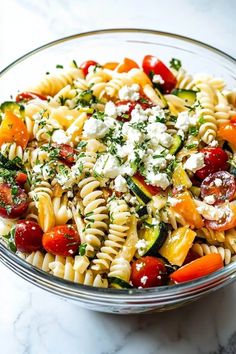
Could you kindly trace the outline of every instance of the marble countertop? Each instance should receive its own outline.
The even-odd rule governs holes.
[[[174,311],[150,315],[126,316],[111,315],[92,312],[71,304],[24,281],[0,264],[0,353],[5,354],[77,354],[152,354],[156,353],[167,354],[236,354],[236,283],[195,303]],[[52,40],[71,34],[100,28],[131,27],[149,28],[178,33],[201,40],[236,56],[235,38],[236,28],[235,16],[236,4],[234,0],[223,1],[191,0],[148,0],[144,1],[106,0],[40,0],[0,0],[0,69],[24,53]]]

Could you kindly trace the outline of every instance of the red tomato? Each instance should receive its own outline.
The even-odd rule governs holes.
[[[160,85],[165,93],[168,93],[172,91],[175,87],[177,83],[177,79],[174,75],[165,64],[156,57],[151,55],[146,55],[143,60],[142,67],[143,67],[143,71],[149,76],[156,75],[160,75],[164,81],[164,83]]]
[[[36,222],[28,220],[19,220],[16,225],[15,232],[15,242],[17,250],[19,251],[28,253],[37,251],[38,250],[42,249],[42,242],[43,232],[39,225]]]
[[[133,286],[145,288],[159,286],[164,285],[166,281],[167,271],[163,261],[157,258],[149,256],[144,256],[132,263],[131,270],[131,281]]]
[[[174,282],[180,283],[190,281],[210,274],[222,268],[223,267],[223,263],[222,258],[219,254],[208,254],[193,261],[183,266],[176,271],[171,274],[170,277]]]
[[[225,231],[230,229],[236,227],[236,205],[230,204],[229,204],[225,211],[225,212],[222,218],[218,220],[205,220],[205,226],[210,229],[218,231]]]
[[[137,173],[132,177],[135,179],[141,184],[142,184],[142,185],[150,194],[154,196],[155,195],[159,193],[162,189],[159,187],[153,186],[149,184],[148,185],[145,181],[145,178],[138,173]]]
[[[97,62],[92,60],[90,60],[83,62],[80,66],[80,68],[83,72],[85,77],[88,73],[88,71],[90,66],[95,66],[99,64]]]
[[[191,249],[188,251],[188,253],[184,261],[183,265],[187,264],[191,262],[200,257],[200,256]]]
[[[29,92],[23,92],[19,94],[16,97],[16,102],[18,102],[25,101],[23,102],[29,101],[33,99],[38,98],[42,100],[47,100],[47,97],[43,95],[37,93]]]
[[[228,170],[229,166],[228,161],[228,156],[227,154],[222,148],[218,147],[207,147],[200,150],[200,152],[204,154],[204,160],[205,166],[197,171],[196,171],[195,175],[202,180],[206,178],[208,175],[218,171],[224,171]]]
[[[15,178],[16,182],[22,186],[26,183],[27,179],[27,175],[24,173],[19,171],[19,173],[18,171]]]
[[[201,196],[203,199],[208,196],[214,196],[215,200],[214,205],[221,204],[225,202],[226,200],[230,201],[234,199],[234,196],[236,192],[236,184],[234,176],[229,173],[225,171],[219,171],[209,175],[209,176],[204,179],[201,185]]]
[[[27,210],[28,204],[27,199],[27,195],[23,189],[22,189],[18,186],[12,186],[6,183],[1,183],[0,186],[0,216],[6,218],[16,218],[20,216]]]
[[[62,226],[57,226],[53,228],[49,231],[45,233],[44,233],[42,241],[44,249],[48,252],[52,253],[52,254],[65,257],[74,255],[77,251],[80,244],[80,239],[79,235],[75,229],[72,225],[60,225]]]
[[[142,97],[139,100],[135,101],[122,100],[116,102],[116,106],[129,105],[129,109],[121,115],[117,117],[117,120],[125,122],[130,120],[132,111],[134,110],[137,105],[140,105],[144,111],[145,110],[153,106],[152,102],[147,99],[148,98]]]
[[[65,144],[61,144],[56,146],[59,148],[59,158],[62,162],[66,163],[70,167],[75,164],[75,158],[76,152],[74,148],[69,145]]]

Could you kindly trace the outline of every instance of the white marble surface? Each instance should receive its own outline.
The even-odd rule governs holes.
[[[167,313],[139,316],[115,316],[91,312],[66,302],[33,286],[22,280],[0,264],[0,354],[62,354],[66,353],[73,354],[144,354],[160,353],[167,354],[231,354],[236,353],[236,284],[231,286],[187,307]],[[206,42],[236,56],[235,38],[236,30],[236,0],[197,1],[193,0],[158,1],[152,0],[141,1],[115,0],[50,0],[0,0],[0,69],[27,51],[54,39],[78,32],[101,28],[118,27],[138,27],[158,29],[183,34]]]

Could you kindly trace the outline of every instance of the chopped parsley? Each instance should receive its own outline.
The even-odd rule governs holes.
[[[64,68],[63,65],[59,64],[57,64],[56,67],[58,69],[63,69]]]
[[[169,63],[171,68],[176,69],[174,70],[179,71],[182,66],[182,64],[180,60],[176,58],[172,58]]]
[[[8,247],[9,247],[11,251],[15,253],[17,249],[16,250],[15,239],[15,228],[12,228],[8,234],[1,236],[6,240]]]
[[[80,256],[84,256],[86,253],[87,244],[86,243],[82,243],[79,247],[79,254]]]

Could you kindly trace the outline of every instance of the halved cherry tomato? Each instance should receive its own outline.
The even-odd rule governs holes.
[[[38,250],[42,249],[42,242],[43,232],[39,225],[36,222],[28,220],[19,220],[16,225],[15,230],[15,242],[17,250],[19,251],[28,253],[37,251]]]
[[[75,229],[73,225],[60,225],[62,226],[57,226],[53,228],[49,231],[45,233],[44,233],[42,241],[44,249],[48,252],[53,253],[51,254],[67,257],[65,256],[70,256],[74,255],[77,251],[80,244],[80,237],[78,233]]]
[[[27,179],[27,175],[24,173],[19,171],[19,173],[18,171],[15,178],[16,182],[22,186],[26,183]]]
[[[115,70],[115,68],[120,64],[117,62],[108,62],[104,64],[103,67],[103,68],[111,70]]]
[[[214,196],[215,202],[212,204],[216,205],[224,203],[227,199],[229,201],[233,200],[234,196],[236,192],[236,184],[234,176],[229,173],[225,171],[219,171],[209,175],[209,176],[204,179],[201,185],[201,196],[203,199],[208,196]]]
[[[29,139],[29,135],[26,126],[20,118],[19,118],[11,112],[7,111],[2,121],[0,128],[0,146],[5,143],[10,143],[14,142],[18,145],[19,145],[24,149],[27,145]]]
[[[16,218],[20,216],[27,210],[28,204],[27,199],[27,195],[23,189],[16,185],[12,186],[6,183],[1,183],[0,186],[0,216],[6,218]]]
[[[223,264],[222,257],[218,254],[208,254],[193,261],[187,264],[180,268],[176,271],[171,274],[170,277],[174,282],[180,283],[190,281],[210,274],[222,268],[223,268]]]
[[[119,64],[116,68],[115,70],[119,73],[128,72],[132,69],[135,68],[139,68],[138,64],[134,61],[133,60],[128,58],[124,58]]]
[[[76,152],[74,148],[69,145],[65,144],[61,144],[56,146],[59,148],[59,159],[63,162],[65,163],[70,167],[75,164],[75,158]]]
[[[129,105],[128,110],[119,116],[118,115],[117,120],[125,122],[130,120],[132,111],[134,110],[137,105],[140,105],[144,111],[145,110],[153,106],[152,102],[150,101],[145,97],[140,97],[140,99],[136,101],[122,100],[120,100],[116,102],[116,106],[123,106]]]
[[[225,212],[223,216],[218,220],[205,220],[205,226],[210,229],[218,231],[225,231],[230,229],[236,227],[236,205],[235,205],[231,203],[231,204],[228,205],[227,209],[225,209]]]
[[[137,172],[134,176],[135,179],[138,180],[149,193],[154,196],[155,195],[161,192],[163,190],[159,187],[158,187],[148,184],[145,182],[145,178],[141,175],[138,173]]]
[[[97,62],[92,60],[89,60],[84,62],[80,65],[80,68],[83,72],[85,77],[86,75],[87,77],[88,71],[90,66],[95,66],[99,64]]]
[[[146,288],[158,286],[165,284],[167,279],[167,271],[165,266],[162,260],[151,256],[146,256],[140,258],[132,263],[131,270],[131,281],[133,286],[137,287]]]
[[[164,81],[164,83],[160,85],[164,92],[165,93],[169,93],[175,87],[177,83],[177,79],[174,75],[165,64],[156,57],[151,55],[146,55],[143,60],[142,66],[144,71],[147,75],[151,77],[154,75],[160,75],[161,77]]]
[[[200,152],[204,154],[204,162],[205,166],[198,170],[195,174],[197,177],[203,180],[204,179],[210,174],[219,171],[227,171],[229,168],[228,160],[228,156],[227,154],[222,148],[218,147],[207,147],[200,150]]]
[[[184,261],[183,265],[185,265],[199,258],[200,256],[195,252],[191,249],[188,252],[188,253]]]
[[[234,115],[233,117],[232,115],[230,122],[222,123],[219,128],[218,131],[218,137],[229,142],[232,146],[234,148],[236,148],[236,115]]]
[[[23,92],[19,94],[16,97],[16,102],[20,102],[22,101],[26,102],[36,98],[38,98],[42,100],[47,100],[47,97],[43,95],[37,93],[31,92]]]

